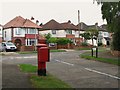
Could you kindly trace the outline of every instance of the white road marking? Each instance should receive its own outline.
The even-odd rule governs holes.
[[[85,68],[86,70],[97,73],[99,74],[108,76],[115,79],[119,79],[120,81],[120,78],[116,76],[115,76],[105,73],[94,70],[93,70],[89,68]]]
[[[16,59],[14,58],[19,59],[25,58],[23,59],[28,58],[37,58],[37,56],[28,56],[30,57],[26,56],[28,57],[11,57],[11,59]]]
[[[72,66],[73,66],[75,65],[67,62],[66,62],[59,60],[55,60],[55,61],[66,64]]]
[[[116,76],[115,76],[105,73],[98,71],[88,68],[84,68],[85,70],[97,73],[103,75],[108,76],[112,78],[120,80],[120,78]],[[59,60],[55,60],[55,61],[66,64],[72,66],[74,66],[74,64],[73,64]]]

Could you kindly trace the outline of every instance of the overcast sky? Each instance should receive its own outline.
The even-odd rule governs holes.
[[[4,25],[5,24],[9,21],[17,16],[23,16],[21,17],[30,19],[32,15],[36,20],[39,20],[39,22],[44,24],[49,21],[49,20],[54,19],[59,22],[61,23],[63,22],[67,22],[69,20],[76,25],[77,23],[78,25],[78,10],[80,10],[80,21],[85,23],[89,25],[94,25],[97,21],[99,25],[106,24],[106,21],[103,21],[101,11],[101,5],[93,4],[93,0],[68,0],[62,0],[58,1],[52,0],[48,2],[47,0],[43,0],[39,1],[33,0],[26,1],[22,0],[18,1],[19,0],[6,0],[0,4],[2,11],[0,17],[1,19],[2,17],[2,22],[0,19],[0,24]]]

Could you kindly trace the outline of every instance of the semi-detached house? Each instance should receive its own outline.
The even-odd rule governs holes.
[[[34,45],[36,45],[38,41],[39,38],[38,29],[42,28],[41,27],[34,23],[30,20],[28,19],[24,19],[23,17],[19,16],[16,17],[7,23],[3,26],[3,40],[6,41],[12,41],[18,48],[19,49],[23,48],[21,49],[24,50],[34,50]]]
[[[81,29],[79,30],[84,31],[81,33],[83,33],[89,29],[97,29],[99,34],[98,35],[98,43],[101,43],[105,46],[109,45],[107,46],[109,46],[111,42],[110,37],[110,35],[107,29],[107,25],[104,25],[98,26],[98,23],[95,23],[95,25],[86,25],[85,23],[81,22],[80,25]],[[88,42],[87,43],[91,45],[92,45],[92,40],[91,39],[86,41]],[[95,47],[97,44],[97,43],[96,39],[93,40],[94,42]],[[78,25],[77,26],[78,28]]]
[[[71,39],[74,43],[75,45],[79,45],[80,43],[84,41],[84,37],[79,36],[79,34],[83,34],[84,33],[90,28],[97,29],[99,33],[98,38],[98,42],[103,44],[104,45],[109,45],[110,43],[109,32],[108,34],[107,28],[103,28],[102,26],[98,26],[97,22],[95,25],[86,25],[85,23],[81,22],[80,24],[76,25],[72,24],[70,20],[69,21],[64,23],[60,23],[56,21],[53,19],[51,20],[45,24],[43,26],[42,24],[42,29],[40,30],[40,34],[44,34],[42,35],[50,33],[52,36],[52,37],[63,38],[67,38]],[[87,40],[87,43],[90,45],[92,45],[92,40],[90,39],[91,40]],[[97,45],[97,42],[94,38],[94,45]]]
[[[60,23],[56,21],[53,19],[51,20],[45,24],[41,26],[43,27],[42,28],[39,32],[44,35],[45,34],[46,34],[50,33],[52,36],[53,37],[62,38],[66,38],[71,39],[74,43],[75,44],[79,44],[77,43],[82,42],[82,38],[80,37],[79,39],[79,31],[77,27],[73,24],[72,24],[70,20],[69,21],[64,23]]]

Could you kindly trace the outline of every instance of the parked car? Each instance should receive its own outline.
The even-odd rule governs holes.
[[[11,42],[2,42],[2,44],[3,50],[8,51],[16,51],[17,49],[17,47]]]

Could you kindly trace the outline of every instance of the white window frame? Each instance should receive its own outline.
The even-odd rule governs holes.
[[[26,39],[26,46],[32,46],[37,44],[37,39]],[[31,42],[34,41],[34,43]]]
[[[56,30],[52,30],[52,34],[56,34]]]
[[[66,30],[67,35],[68,34],[72,34],[73,33],[72,30]]]
[[[37,30],[35,29],[30,29],[32,28],[28,29],[28,34],[36,34],[37,32]]]
[[[15,32],[16,30],[15,34],[17,35],[21,35],[21,28],[16,28]]]

